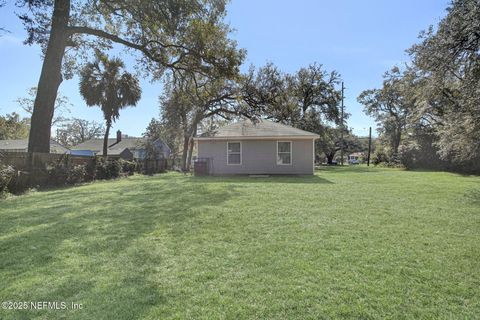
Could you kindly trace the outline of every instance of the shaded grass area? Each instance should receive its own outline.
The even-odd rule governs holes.
[[[360,167],[347,168],[325,168],[312,177],[211,177],[195,178],[172,173],[150,177],[138,176],[116,181],[99,182],[74,188],[34,193],[1,201],[0,207],[0,301],[63,301],[83,304],[82,310],[0,310],[0,319],[206,319],[229,318],[236,319],[269,318],[282,319],[357,318],[476,318],[480,312],[480,178],[437,172],[418,172]]]

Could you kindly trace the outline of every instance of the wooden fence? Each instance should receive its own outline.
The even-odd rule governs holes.
[[[94,156],[82,156],[66,154],[40,153],[34,152],[2,152],[2,155],[0,161],[5,164],[10,165],[14,167],[19,170],[41,169],[45,168],[47,164],[63,161],[69,165],[77,165],[84,164],[88,165],[94,160]]]
[[[47,173],[47,165],[54,163],[63,162],[68,166],[83,165],[91,165],[96,158],[92,156],[82,156],[66,154],[61,154],[29,152],[7,152],[3,151],[0,156],[0,163],[13,166],[18,172],[18,178],[24,183],[26,183],[32,186],[45,184],[48,178]]]
[[[141,161],[143,160],[138,161],[138,171],[139,171],[145,174],[151,174],[163,172],[167,170],[168,168],[168,163],[166,159],[144,159],[146,160]]]
[[[48,178],[47,167],[49,164],[62,162],[68,167],[72,167],[76,165],[85,165],[88,167],[93,166],[96,158],[95,156],[82,156],[78,155],[62,154],[18,152],[6,152],[2,151],[0,154],[0,164],[11,165],[17,170],[17,178],[19,183],[31,186],[40,186],[48,184]],[[153,174],[167,171],[171,165],[167,159],[154,159],[150,160],[137,160],[137,172],[148,174]]]

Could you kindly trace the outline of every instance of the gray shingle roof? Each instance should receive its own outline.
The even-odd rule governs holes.
[[[28,139],[17,139],[13,140],[0,140],[0,150],[9,151],[25,151],[25,153],[28,149]],[[53,140],[50,140],[50,152],[53,153],[57,153],[61,154],[66,153],[70,150],[57,142]]]
[[[199,139],[209,139],[242,138],[252,139],[259,138],[264,138],[268,137],[273,138],[281,137],[298,138],[319,138],[317,134],[295,128],[294,127],[266,120],[261,120],[255,123],[249,120],[244,120],[226,126],[218,129],[218,130],[201,135]]]
[[[121,141],[117,143],[116,137],[108,140],[109,151],[115,152],[115,150],[120,152],[127,148],[130,150],[141,149],[145,141],[145,138],[129,137],[122,137]],[[91,139],[72,147],[72,150],[90,150],[95,152],[99,152],[103,150],[103,139]],[[109,152],[111,154],[115,154],[110,152]]]

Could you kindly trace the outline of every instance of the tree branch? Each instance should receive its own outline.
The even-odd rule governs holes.
[[[75,34],[83,34],[92,35],[113,41],[114,42],[119,43],[131,48],[139,50],[145,53],[147,52],[145,46],[139,45],[114,35],[101,30],[95,29],[89,27],[79,26],[71,26],[67,28],[70,35]]]

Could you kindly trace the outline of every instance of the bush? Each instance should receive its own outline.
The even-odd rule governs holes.
[[[394,161],[391,161],[387,162],[382,162],[378,164],[379,167],[392,168],[403,168],[404,170],[405,166],[402,163]]]
[[[120,161],[121,160],[112,160],[108,161],[103,158],[97,158],[96,165],[95,175],[95,179],[103,180],[116,178],[119,177],[122,172],[122,165]]]
[[[58,162],[47,164],[46,168],[47,176],[47,184],[51,186],[62,186],[67,184],[68,174],[68,168],[66,164],[62,161],[61,161],[59,162]]]
[[[460,163],[451,158],[441,158],[435,136],[430,133],[417,133],[409,139],[404,141],[400,148],[400,159],[403,165],[409,169],[445,170],[454,172],[478,174],[480,171],[480,157],[474,158],[470,161],[465,161]]]
[[[0,197],[9,192],[17,194],[24,192],[33,185],[44,186],[61,186],[78,184],[87,181],[91,181],[97,179],[101,180],[117,178],[123,175],[133,175],[137,169],[137,163],[133,161],[117,160],[106,161],[104,158],[99,157],[85,164],[71,166],[67,156],[59,161],[50,163],[45,166],[45,170],[36,170],[34,175],[30,172],[16,170],[14,167],[0,164]]]
[[[109,176],[107,168],[107,164],[104,158],[96,158],[94,165],[94,173],[95,171],[94,179],[102,180],[109,179]]]
[[[88,180],[87,171],[87,165],[76,165],[70,167],[62,161],[63,162],[58,162],[47,165],[47,178],[48,176],[47,184],[51,186],[58,186],[71,185],[81,183]]]
[[[114,160],[112,161],[107,161],[107,166],[108,178],[110,179],[114,178],[118,178],[122,172],[122,163],[121,165],[120,161]]]
[[[391,168],[405,168],[405,167],[402,163],[401,158],[396,154],[392,154],[390,157],[385,150],[379,149],[377,149],[373,155],[372,158],[372,163],[376,166]]]
[[[378,165],[381,163],[387,163],[389,162],[389,158],[387,154],[382,150],[376,150],[374,154],[372,156],[372,162],[374,165]]]
[[[87,169],[86,165],[75,165],[68,170],[67,183],[70,184],[76,184],[81,183],[87,180]]]
[[[5,195],[8,191],[9,190],[9,186],[14,178],[15,178],[16,170],[11,166],[2,166],[4,165],[0,166],[0,196],[1,196]]]
[[[133,175],[137,169],[137,163],[134,161],[128,161],[121,159],[120,158],[119,163],[120,163],[122,168],[122,172],[128,175]]]
[[[14,169],[14,174],[8,185],[8,192],[15,194],[19,194],[23,193],[28,190],[31,186],[30,179],[30,173]]]

